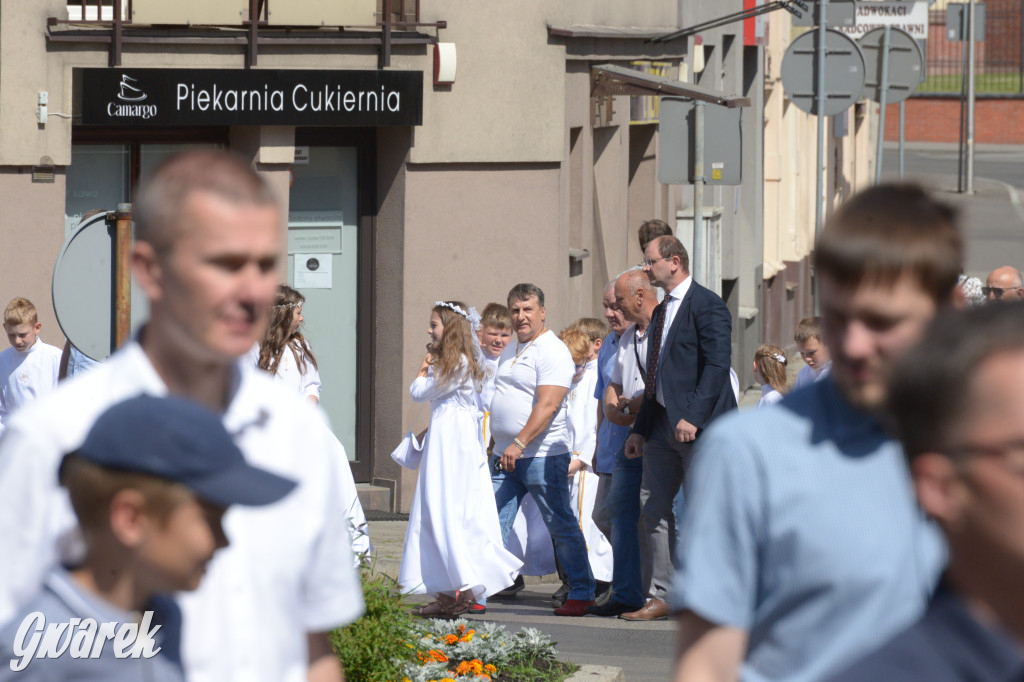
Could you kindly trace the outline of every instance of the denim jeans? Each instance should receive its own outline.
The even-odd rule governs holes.
[[[641,502],[642,459],[626,459],[623,447],[616,454],[610,490],[604,504],[611,523],[610,541],[613,552],[613,563],[612,598],[620,603],[628,605],[642,605],[646,600],[644,574],[650,571],[642,571],[642,566],[650,563],[646,548],[641,548],[642,533],[639,529]]]
[[[491,473],[503,541],[506,545],[520,504],[527,492],[532,493],[554,543],[556,555],[566,572],[570,589],[568,599],[593,600],[596,585],[589,563],[585,539],[570,506],[568,480],[569,453],[542,457],[521,458],[516,461],[514,471],[495,470],[495,457],[491,458]]]

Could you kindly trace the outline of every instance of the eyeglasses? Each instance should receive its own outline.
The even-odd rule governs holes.
[[[994,294],[996,298],[1001,298],[1005,292],[1012,291],[1021,287],[1011,287],[1007,288],[993,287],[983,286],[981,289],[983,295],[987,297]]]
[[[997,460],[1012,473],[1024,476],[1024,441],[1013,441],[991,446],[986,446],[978,444],[966,444],[953,450],[950,455],[962,457],[966,455],[982,456]]]
[[[644,258],[638,265],[638,267],[651,267],[657,262],[664,260],[668,260],[672,257],[662,257],[656,259]]]

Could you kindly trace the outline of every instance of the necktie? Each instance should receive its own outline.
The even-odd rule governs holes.
[[[670,297],[666,296],[655,310],[656,321],[651,340],[651,351],[647,369],[644,397],[646,401],[655,399],[656,395],[657,372],[661,349],[661,344],[668,304]]]

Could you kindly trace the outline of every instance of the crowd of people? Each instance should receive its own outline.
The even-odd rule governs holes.
[[[602,294],[603,318],[581,318],[558,332],[548,328],[545,292],[522,282],[481,313],[461,300],[437,300],[426,315],[428,343],[409,391],[431,413],[425,433],[410,433],[392,456],[418,473],[398,580],[403,592],[432,596],[414,615],[436,619],[485,614],[494,599],[516,598],[526,575],[558,574],[562,585],[551,596],[556,616],[679,621],[675,680],[1015,680],[1024,672],[1024,309],[1024,280],[1012,266],[995,269],[984,284],[963,276],[964,246],[955,211],[913,185],[878,185],[847,200],[823,228],[813,251],[821,314],[799,321],[792,343],[805,364],[790,387],[786,349],[761,344],[751,360],[763,393],[756,409],[737,410],[739,387],[732,365],[732,316],[721,298],[690,276],[688,251],[662,220],[646,221],[637,232],[644,262],[610,280]],[[40,326],[32,303],[15,298],[3,314],[11,347],[0,356],[0,556],[18,558],[0,564],[0,658],[12,662],[2,679],[68,679],[80,668],[97,679],[340,680],[344,676],[326,633],[361,616],[358,558],[372,549],[344,450],[316,407],[321,389],[316,355],[302,332],[303,295],[275,281],[281,252],[280,211],[264,181],[245,163],[223,152],[195,151],[168,159],[149,178],[138,201],[133,268],[152,310],[147,326],[112,357],[60,387],[61,352],[39,340]],[[92,659],[34,660],[22,640],[35,618],[57,622],[132,623],[144,611],[135,657],[119,658],[99,640]]]

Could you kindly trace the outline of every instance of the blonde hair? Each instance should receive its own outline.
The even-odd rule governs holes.
[[[432,364],[435,370],[435,381],[442,386],[454,380],[461,371],[462,363],[466,362],[468,378],[475,384],[482,382],[484,378],[484,370],[477,361],[475,353],[480,346],[469,319],[452,308],[458,308],[464,311],[469,310],[464,303],[457,301],[445,301],[443,305],[435,305],[431,311],[439,317],[444,329],[439,346],[430,353],[433,357]]]
[[[574,362],[578,365],[586,362],[590,352],[590,347],[591,341],[587,334],[581,330],[570,327],[562,331],[559,335],[560,340],[566,345],[569,350]]]
[[[604,339],[611,330],[605,321],[598,318],[580,318],[569,325],[568,329],[574,329],[582,332],[588,337],[591,342]]]
[[[786,367],[788,363],[785,353],[780,347],[768,344],[762,344],[755,351],[754,358],[758,371],[771,387],[780,393],[787,393],[789,389]]]
[[[485,307],[482,314],[481,323],[481,327],[496,329],[504,331],[511,331],[511,318],[508,307],[499,303],[491,302]]]
[[[307,360],[317,370],[318,365],[309,345],[299,329],[290,335],[291,325],[295,309],[302,307],[305,301],[304,296],[296,290],[286,285],[280,285],[275,304],[271,310],[269,325],[260,342],[259,358],[257,363],[258,367],[276,375],[285,347],[291,350],[300,374],[305,374]]]
[[[33,303],[27,299],[22,297],[16,297],[9,302],[4,312],[4,324],[10,326],[15,326],[23,324],[35,325],[38,321],[38,315],[37,310]]]
[[[805,344],[813,339],[821,342],[823,338],[822,329],[822,318],[819,316],[810,316],[800,320],[795,330],[794,339],[798,344]]]

